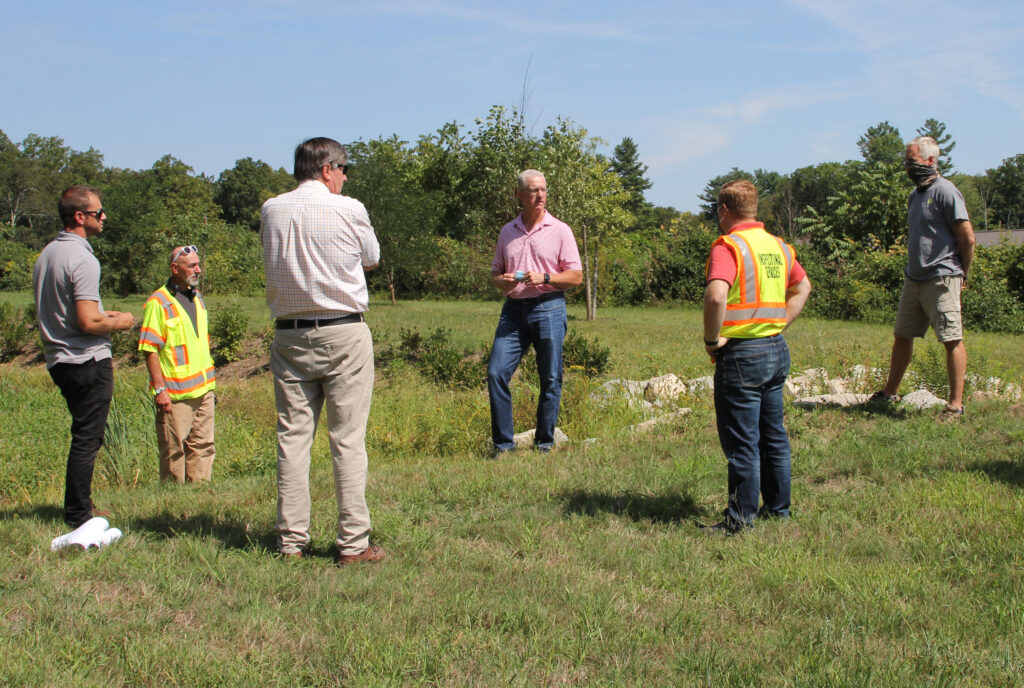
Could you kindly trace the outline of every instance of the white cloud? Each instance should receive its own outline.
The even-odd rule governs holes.
[[[787,88],[752,96],[738,102],[729,102],[700,109],[701,114],[737,121],[749,126],[757,125],[765,116],[776,112],[803,109],[822,103],[850,97],[850,92],[845,89],[834,88],[829,91],[821,88],[805,89]]]
[[[404,17],[413,16],[451,20],[461,22],[490,25],[507,33],[511,42],[516,36],[555,35],[576,36],[591,39],[644,41],[650,38],[645,32],[632,28],[622,21],[568,21],[555,14],[556,6],[550,4],[540,9],[532,6],[509,4],[507,11],[490,9],[484,4],[476,2],[459,2],[455,0],[393,0],[368,3],[360,8],[367,13],[380,13]],[[571,16],[587,16],[584,11]]]
[[[1018,51],[1019,31],[1008,28],[1021,16],[1019,5],[1006,3],[1000,6],[917,0],[894,3],[874,1],[852,3],[841,0],[790,0],[796,5],[824,19],[835,29],[852,36],[867,64],[860,79],[862,90],[871,92],[877,97],[908,93],[922,100],[941,103],[946,94],[958,91],[988,96],[1006,102],[1024,117],[1021,58]]]
[[[642,139],[656,142],[657,148],[649,147],[657,151],[644,157],[652,173],[659,173],[674,169],[691,160],[706,158],[729,147],[733,139],[732,127],[698,120],[678,118],[659,118],[642,128],[647,132]]]

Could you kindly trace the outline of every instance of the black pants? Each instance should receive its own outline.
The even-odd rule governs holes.
[[[113,375],[111,358],[98,361],[93,360],[82,364],[59,363],[48,369],[51,377],[60,390],[72,417],[71,432],[71,443],[67,461],[64,514],[65,520],[70,527],[77,528],[92,517],[91,485],[96,457],[102,445],[113,391]]]

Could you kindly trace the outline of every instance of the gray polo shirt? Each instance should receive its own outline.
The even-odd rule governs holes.
[[[41,252],[34,266],[33,277],[36,311],[48,369],[59,363],[81,364],[91,360],[112,358],[109,336],[88,334],[79,327],[75,303],[79,301],[96,301],[99,311],[104,312],[99,294],[100,266],[88,241],[73,233],[62,231]]]
[[[920,281],[963,274],[953,228],[955,222],[969,219],[965,202],[961,193],[951,181],[939,176],[934,182],[922,191],[916,189],[911,193],[908,203],[908,258],[906,274],[911,280]]]

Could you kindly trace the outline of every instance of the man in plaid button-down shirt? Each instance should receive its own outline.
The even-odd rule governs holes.
[[[368,461],[364,443],[374,377],[372,337],[362,315],[369,305],[365,271],[375,268],[380,258],[379,245],[363,204],[340,194],[348,170],[346,148],[332,139],[320,137],[307,140],[296,148],[294,172],[299,188],[267,201],[262,207],[261,240],[263,251],[267,302],[277,324],[271,356],[278,421],[278,498],[277,523],[281,555],[300,558],[308,546],[311,505],[309,487],[310,450],[320,412],[326,404],[338,513],[338,564],[385,559],[384,549],[370,542],[371,525],[365,494]]]

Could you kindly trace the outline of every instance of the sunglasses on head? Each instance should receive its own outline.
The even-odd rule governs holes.
[[[183,246],[179,251],[178,250],[172,259],[171,263],[172,262],[176,261],[178,257],[184,255],[188,255],[192,253],[198,254],[198,250],[195,245]]]

